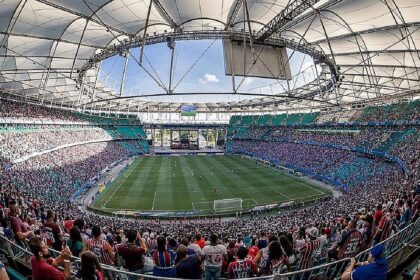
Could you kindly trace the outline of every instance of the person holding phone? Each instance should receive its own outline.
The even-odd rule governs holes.
[[[34,255],[31,259],[32,271],[32,275],[34,280],[66,280],[70,279],[71,273],[71,253],[68,247],[64,248],[59,256],[55,259],[51,258],[48,248],[48,246],[44,243],[40,237],[35,237],[30,240],[29,245],[30,249]],[[56,268],[61,265],[64,269],[64,272]]]

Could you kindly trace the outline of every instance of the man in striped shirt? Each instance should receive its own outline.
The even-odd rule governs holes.
[[[245,260],[248,254],[248,249],[242,246],[238,248],[237,254],[236,254],[238,258],[234,261],[229,264],[228,271],[227,279],[233,279],[248,278],[252,277],[257,274],[257,268],[253,261],[249,260]]]
[[[319,239],[316,239],[312,240],[306,241],[306,243],[298,249],[299,255],[300,253],[300,258],[298,261],[298,266],[299,270],[306,269],[312,267],[313,263],[313,258],[314,254],[316,251],[320,246],[320,241]]]
[[[114,265],[115,257],[111,247],[110,244],[100,238],[101,236],[101,230],[99,226],[96,225],[92,227],[92,234],[93,238],[86,241],[85,244],[83,251],[91,251],[98,257],[99,261],[100,262],[107,265]]]

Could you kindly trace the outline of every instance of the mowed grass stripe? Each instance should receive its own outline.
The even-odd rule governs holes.
[[[218,199],[233,198],[245,198],[249,196],[243,190],[243,188],[247,188],[252,186],[246,182],[242,182],[241,184],[237,181],[232,179],[231,174],[226,167],[221,161],[217,160],[213,157],[207,157],[203,156],[203,161],[211,170],[211,166],[214,166],[217,175],[222,179],[222,184],[223,188],[227,189],[232,195],[231,197],[224,197]]]
[[[143,204],[143,198],[141,194],[144,187],[145,173],[146,170],[151,169],[151,165],[149,164],[144,165],[142,161],[130,175],[124,183],[124,185],[119,192],[120,194],[119,207],[124,207],[127,209],[136,209]],[[149,158],[144,161],[149,162]]]
[[[144,183],[141,188],[140,200],[137,200],[138,204],[140,208],[138,209],[148,210],[152,210],[153,200],[154,194],[156,190],[158,182],[157,183],[156,173],[159,172],[162,160],[160,157],[148,157],[150,158],[148,163],[150,168],[146,174],[146,179],[145,177]],[[139,198],[133,197],[133,201]]]
[[[234,189],[235,184],[230,179],[225,176],[223,171],[220,167],[218,163],[211,164],[206,161],[207,157],[205,156],[197,156],[197,163],[199,167],[203,170],[207,170],[207,176],[210,176],[212,183],[211,187],[209,188],[213,193],[213,200],[223,199],[228,198],[235,198],[236,196]],[[213,190],[217,189],[216,194]],[[212,166],[215,168],[212,170]]]
[[[140,203],[138,201],[142,199],[141,190],[142,186],[138,185],[133,182],[136,180],[129,180],[127,179],[118,191],[112,198],[107,205],[107,208],[130,209],[137,209]],[[149,163],[150,159],[146,158],[142,158],[142,162],[135,165],[135,170],[132,170],[129,177],[134,174],[137,179],[139,175],[139,170],[146,169],[152,169]],[[133,195],[130,200],[130,197],[126,198],[126,193],[136,191],[136,195]],[[137,199],[132,199],[133,196]]]
[[[214,190],[214,189],[218,187],[222,187],[222,182],[216,177],[218,176],[210,176],[212,171],[214,175],[214,170],[210,170],[210,168],[206,166],[205,165],[202,160],[202,156],[194,156],[191,162],[194,169],[198,171],[197,175],[194,172],[194,176],[198,175],[198,180],[200,181],[204,181],[207,183],[205,184],[200,184],[201,191],[205,193],[209,201],[213,201],[215,199]]]
[[[266,181],[264,187],[269,188],[277,194],[286,198],[286,200],[292,200],[296,199],[301,200],[307,197],[323,196],[325,192],[321,192],[316,188],[310,186],[305,182],[292,176],[287,176],[276,169],[272,167],[266,167],[256,164],[256,165],[261,167],[259,171],[262,176],[258,176],[263,180]],[[253,162],[248,159],[248,164],[253,164]],[[279,177],[279,174],[284,176]],[[239,156],[233,156],[234,158]]]
[[[207,169],[207,168],[202,162],[200,158],[200,156],[194,156],[192,159],[191,164],[190,164],[198,174],[196,175],[194,172],[194,176],[198,176],[199,187],[201,190],[205,195],[206,201],[212,202],[216,199],[217,199],[214,193],[214,188],[219,187],[220,187],[221,182],[219,180],[216,184],[215,182],[216,178],[212,178],[215,176],[210,176],[209,172],[211,171]]]
[[[249,172],[240,176],[236,170],[231,175],[238,180],[248,182],[254,186],[256,190],[252,198],[259,204],[264,204],[277,201],[281,202],[282,201],[288,200],[286,197],[275,192],[271,189],[265,187],[267,181],[264,180],[263,176],[261,176],[262,171],[265,167],[255,163],[252,164],[256,166],[252,166],[247,167],[247,163],[246,163],[241,159],[235,156],[227,157],[220,160],[226,167],[230,167],[234,169],[254,169],[253,172]]]
[[[125,172],[124,172],[118,177],[114,180],[112,184],[101,196],[100,207],[108,208],[108,207],[112,208],[113,206],[114,200],[117,201],[118,203],[119,199],[113,199],[115,198],[113,197],[118,196],[120,191],[119,190],[120,188],[124,188],[126,181],[140,164],[143,160],[143,158],[138,158],[132,162]]]
[[[279,177],[280,172],[270,167],[266,167],[255,163],[252,163],[260,167],[258,170],[260,176],[258,176],[262,185],[261,184],[261,188],[267,188],[272,190],[276,196],[284,197],[284,200],[289,200],[293,199],[290,194],[298,194],[302,195],[302,192],[313,194],[313,190],[311,190],[306,187],[300,186],[297,188],[295,183],[291,180],[286,177]],[[237,162],[236,158],[234,161]]]
[[[188,181],[193,183],[188,187],[188,190],[193,190],[194,194],[191,199],[191,203],[194,202],[205,202],[213,200],[213,194],[207,190],[210,184],[207,180],[207,178],[203,180],[203,176],[200,169],[196,165],[194,158],[188,157],[186,156],[183,162],[183,166],[186,168],[183,168],[184,173],[189,173],[193,172],[193,176],[192,174],[191,177],[185,176],[185,178],[189,178]],[[202,194],[197,197],[196,193]],[[192,208],[192,203],[191,206]]]
[[[172,201],[174,210],[183,210],[191,208],[191,197],[187,187],[187,183],[182,170],[182,165],[180,161],[180,157],[173,157],[172,156],[173,160],[171,160],[172,173],[176,174],[175,179],[174,177],[172,186],[176,193],[172,193]]]

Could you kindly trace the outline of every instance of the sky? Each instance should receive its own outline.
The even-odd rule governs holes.
[[[209,95],[205,92],[221,93],[232,92],[232,77],[225,75],[224,57],[222,44],[222,40],[198,40],[196,41],[176,41],[174,56],[173,77],[172,86],[173,92],[193,92],[198,94],[193,95],[152,97],[144,98],[148,100],[190,103],[202,102],[239,101],[253,96],[225,94]],[[169,83],[170,61],[171,52],[166,43],[145,46],[143,60],[143,66],[150,74],[140,67],[138,63],[140,52],[139,48],[131,49],[126,75],[126,79],[124,95],[140,95],[160,93],[165,93],[164,89],[158,85],[150,75],[168,87]],[[272,94],[284,92],[287,87],[287,82],[278,80],[250,77],[246,78],[235,76],[236,88],[241,84],[237,92]],[[304,84],[314,79],[313,62],[310,57],[296,51],[290,59],[291,71],[294,77],[290,83],[291,88]],[[117,55],[107,59],[102,62],[100,79],[118,92],[124,66],[124,60],[122,56]],[[292,51],[288,49],[288,55],[291,56]],[[307,69],[301,75],[301,69]],[[137,61],[132,58],[136,57]]]

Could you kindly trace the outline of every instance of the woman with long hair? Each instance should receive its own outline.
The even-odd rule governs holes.
[[[283,268],[286,264],[287,262],[284,257],[283,251],[279,241],[273,241],[269,243],[268,248],[268,256],[263,256],[262,260],[260,264],[260,268],[259,275],[261,276],[272,275],[273,273],[277,273],[282,272]]]
[[[84,246],[83,239],[82,239],[80,231],[78,227],[75,226],[70,229],[70,237],[67,241],[67,245],[72,253],[73,256],[78,257],[79,257],[81,252],[82,252]]]
[[[295,255],[293,249],[293,247],[288,237],[284,235],[281,235],[279,239],[280,244],[284,254],[285,259],[287,259],[287,262],[289,266],[294,264],[295,260]],[[290,267],[287,268],[290,269]]]
[[[103,279],[102,274],[102,270],[99,261],[97,257],[93,252],[89,251],[85,251],[81,256],[81,264],[80,277],[78,277],[82,280],[101,280]]]

